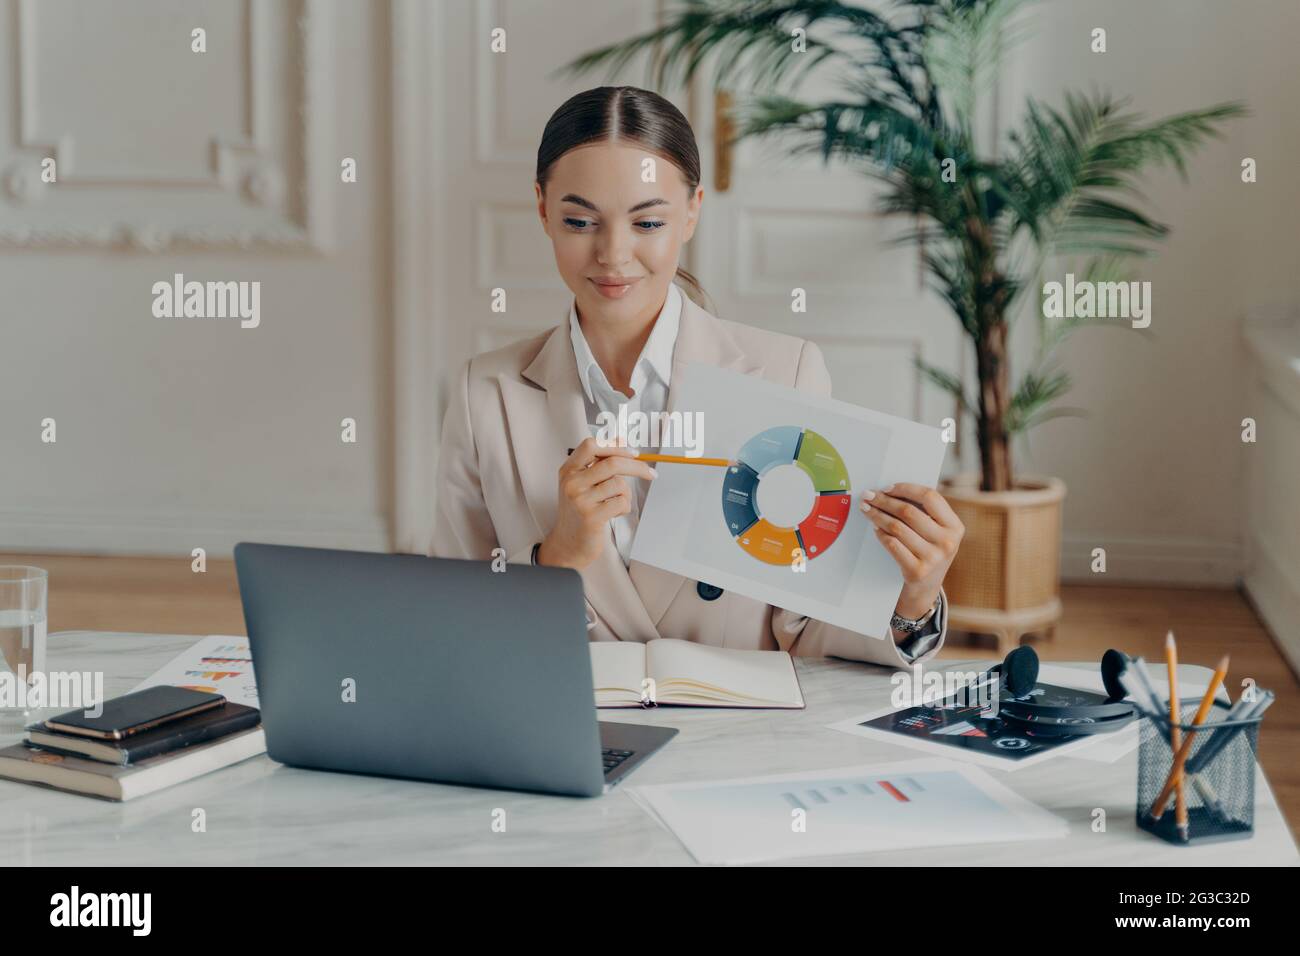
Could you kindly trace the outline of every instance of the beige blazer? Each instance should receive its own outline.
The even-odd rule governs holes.
[[[488,561],[494,548],[504,548],[508,563],[530,563],[532,546],[553,529],[557,513],[559,469],[569,449],[591,435],[569,334],[567,306],[564,321],[548,332],[469,359],[453,382],[443,426],[437,472],[437,515],[431,555]],[[887,622],[878,622],[885,639],[872,638],[727,591],[708,602],[697,593],[696,582],[634,560],[625,568],[611,535],[599,559],[581,571],[592,640],[648,641],[662,637],[744,649],[782,649],[797,655],[839,657],[898,667],[909,666],[888,634]],[[813,342],[716,318],[684,295],[666,408],[673,411],[684,364],[707,363],[823,396],[831,395],[831,382],[821,351]],[[939,608],[941,639],[919,661],[934,656],[946,637],[946,597]]]

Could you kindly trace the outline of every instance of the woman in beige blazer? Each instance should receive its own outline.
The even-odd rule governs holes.
[[[600,446],[591,435],[597,412],[625,403],[642,412],[672,410],[682,366],[701,361],[828,397],[831,383],[820,349],[809,341],[716,318],[679,291],[677,275],[702,294],[694,278],[677,266],[682,245],[693,236],[703,203],[698,152],[688,121],[672,104],[653,93],[631,87],[601,87],[572,97],[549,119],[539,151],[535,188],[542,227],[553,243],[558,272],[575,296],[565,322],[540,335],[470,359],[452,384],[438,462],[437,515],[432,554],[485,561],[500,547],[509,562],[574,567],[583,577],[590,639],[643,641],[677,638],[733,648],[784,649],[793,654],[840,657],[900,667],[934,656],[946,635],[946,603],[941,586],[965,529],[936,490],[912,484],[865,492],[860,503],[880,544],[897,560],[905,582],[892,621],[864,622],[862,635],[628,559],[628,545],[654,470],[626,447]]]

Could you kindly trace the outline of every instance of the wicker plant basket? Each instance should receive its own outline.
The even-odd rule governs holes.
[[[1001,654],[1017,645],[1025,634],[1033,632],[1050,638],[1061,615],[1059,573],[1063,500],[1067,489],[1058,478],[1021,476],[1014,490],[1003,492],[981,492],[978,474],[964,474],[940,481],[939,488],[965,526],[966,533],[957,556],[943,583],[949,603],[949,627],[996,636]]]

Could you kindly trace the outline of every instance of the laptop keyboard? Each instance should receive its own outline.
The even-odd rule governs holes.
[[[632,756],[634,752],[625,750],[613,749],[602,749],[602,755],[604,774],[607,776],[630,757]]]

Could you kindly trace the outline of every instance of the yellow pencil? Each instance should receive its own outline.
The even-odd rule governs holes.
[[[718,467],[729,467],[732,463],[729,459],[721,458],[708,458],[702,457],[696,458],[681,456],[646,453],[639,453],[634,457],[638,460],[649,462],[663,462],[713,466]],[[566,454],[571,455],[575,449],[568,448]]]
[[[650,462],[664,462],[727,467],[733,463],[727,459],[719,458],[692,458],[683,456],[643,453],[636,456],[638,460]]]
[[[1196,730],[1192,729],[1188,733],[1181,746],[1176,753],[1173,766],[1163,788],[1149,810],[1149,815],[1158,820],[1163,814],[1171,794],[1178,783],[1182,781],[1184,765],[1194,740]],[[1226,675],[1229,663],[1229,655],[1224,655],[1214,673],[1192,723],[1194,728],[1203,723],[1213,705],[1214,699],[1218,689]]]
[[[1179,724],[1181,718],[1177,679],[1177,651],[1175,639],[1171,629],[1167,634],[1165,646],[1168,672],[1170,723],[1170,741],[1172,752],[1177,753],[1181,746],[1182,734]],[[1184,782],[1181,775],[1176,785],[1176,822],[1183,839],[1187,838],[1188,820]]]

